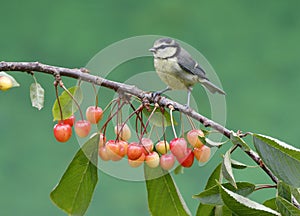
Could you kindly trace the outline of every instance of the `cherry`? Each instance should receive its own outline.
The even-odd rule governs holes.
[[[204,145],[202,147],[198,148],[194,148],[194,150],[193,150],[195,158],[200,162],[204,162],[203,163],[208,161],[210,157],[211,151],[212,150],[208,147]]]
[[[111,160],[116,161],[120,160],[123,158],[119,155],[120,149],[120,145],[116,142],[114,141],[116,140],[110,140],[108,141],[107,141],[105,145],[107,152],[108,156]]]
[[[87,108],[86,113],[86,117],[88,121],[92,124],[96,124],[102,119],[103,113],[102,109],[99,107],[91,106]]]
[[[128,144],[126,141],[119,140],[121,141],[117,141],[117,143],[119,146],[119,153],[118,153],[120,157],[123,157],[127,154]]]
[[[158,166],[160,162],[159,154],[156,152],[153,152],[149,153],[147,156],[146,154],[145,161],[146,163],[149,167],[154,168]]]
[[[170,149],[174,156],[178,159],[184,158],[186,155],[187,147],[187,143],[184,138],[174,138],[174,139],[170,141]]]
[[[114,131],[116,135],[119,135],[119,139],[120,138],[125,141],[128,141],[130,139],[131,135],[131,131],[127,124],[124,124],[123,128],[122,127],[123,124],[119,124],[115,126]]]
[[[199,138],[199,136],[202,137],[204,137],[204,134],[202,130],[198,129],[194,129],[190,131],[187,134],[187,139],[188,141],[193,147],[198,148],[202,146],[203,146],[203,144]]]
[[[140,157],[138,159],[134,160],[128,159],[128,164],[132,167],[137,167],[141,165],[142,165],[145,159],[145,155],[143,152]]]
[[[54,131],[54,135],[57,141],[61,142],[65,142],[69,140],[72,134],[72,129],[70,125],[69,124],[59,123],[55,125],[53,131]]]
[[[143,149],[144,154],[147,155],[151,152],[153,151],[153,143],[151,139],[149,138],[143,138],[142,137],[141,142]]]
[[[143,147],[139,144],[135,142],[128,144],[127,153],[128,159],[132,160],[136,160],[141,157],[141,156],[143,153]]]
[[[170,146],[168,142],[166,141],[159,141],[155,146],[156,151],[160,153],[161,154],[166,154],[170,148]]]
[[[0,76],[0,90],[5,91],[9,89],[13,86],[13,83],[10,77],[4,76]]]
[[[76,134],[80,137],[84,137],[88,136],[89,132],[90,132],[91,128],[90,122],[86,120],[80,120],[75,123],[75,130]]]
[[[173,167],[175,162],[175,158],[173,154],[165,154],[161,156],[160,159],[160,164],[161,168],[165,170],[169,170]]]
[[[72,116],[68,118],[61,121],[58,122],[61,122],[65,124],[69,124],[71,127],[74,125],[75,120],[75,116],[73,114]]]
[[[106,161],[110,160],[110,158],[107,152],[107,150],[105,146],[101,146],[99,149],[98,154],[100,158],[104,161]]]
[[[186,156],[184,158],[180,159],[179,158],[179,163],[184,167],[191,167],[193,165],[194,159],[194,154],[192,150],[193,149],[187,148]]]

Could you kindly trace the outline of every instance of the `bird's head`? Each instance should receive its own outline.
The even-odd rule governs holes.
[[[154,57],[158,58],[165,59],[173,57],[179,52],[180,48],[180,46],[174,39],[170,38],[162,38],[155,41],[153,47],[150,49],[148,50],[151,51],[153,53]]]

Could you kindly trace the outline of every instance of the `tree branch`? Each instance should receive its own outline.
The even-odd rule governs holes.
[[[225,136],[230,139],[231,131],[219,124],[211,120],[191,109],[185,106],[167,98],[159,95],[154,95],[150,92],[146,92],[134,86],[112,81],[101,77],[89,74],[87,69],[83,68],[79,69],[75,68],[75,69],[66,68],[48,65],[37,62],[5,62],[1,61],[0,64],[0,71],[18,71],[32,73],[33,71],[38,72],[49,74],[56,76],[58,75],[77,79],[92,83],[99,86],[103,86],[114,90],[118,92],[124,92],[137,97],[142,101],[148,103],[156,103],[163,107],[168,107],[173,106],[175,110],[176,110],[189,116],[203,124],[206,127],[210,127],[216,130],[221,133]],[[261,167],[272,180],[273,182],[277,183],[278,181],[277,177],[273,175],[269,168],[265,166],[262,162],[260,158],[255,152],[251,151],[245,152]]]

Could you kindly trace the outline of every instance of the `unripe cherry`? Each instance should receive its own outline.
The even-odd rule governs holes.
[[[160,162],[160,159],[158,153],[154,151],[155,152],[152,152],[147,155],[146,156],[145,161],[146,163],[149,167],[154,168],[158,166]]]
[[[118,125],[115,126],[114,131],[117,136],[119,133],[119,138],[120,138],[125,141],[128,141],[130,139],[131,135],[131,131],[127,124],[124,124],[124,126],[122,127],[123,124],[118,124]]]
[[[75,123],[75,131],[78,136],[82,138],[88,136],[89,132],[90,134],[91,127],[90,122],[86,120],[80,120]]]
[[[9,89],[13,86],[13,83],[10,77],[4,76],[0,76],[0,90],[5,91]]]
[[[106,161],[110,160],[110,158],[107,152],[107,150],[105,146],[101,146],[99,149],[98,154],[100,158],[104,161]]]
[[[170,150],[170,146],[168,142],[166,141],[159,141],[155,146],[156,151],[160,153],[161,154],[165,154]]]
[[[92,124],[96,124],[101,120],[103,116],[103,112],[101,108],[99,107],[91,106],[87,108],[86,113],[86,117],[88,121]]]
[[[145,155],[143,152],[140,157],[138,159],[134,160],[128,159],[128,163],[130,166],[136,168],[134,167],[138,167],[143,164],[143,163],[145,159]]]
[[[161,156],[160,159],[160,164],[161,168],[165,170],[169,170],[174,166],[175,162],[175,158],[173,154],[165,154]]]
[[[185,139],[183,138],[174,138],[174,139],[170,141],[170,149],[173,155],[178,159],[184,158],[186,155],[187,147],[187,143]]]
[[[212,150],[208,147],[204,145],[202,147],[198,148],[194,148],[194,150],[193,150],[195,158],[200,162],[204,162],[203,163],[208,161],[210,157],[211,151]]]
[[[199,138],[200,137],[204,137],[204,134],[202,130],[198,129],[194,129],[190,131],[187,134],[187,139],[190,144],[194,147],[197,148],[201,148],[199,147],[203,146],[203,144]]]

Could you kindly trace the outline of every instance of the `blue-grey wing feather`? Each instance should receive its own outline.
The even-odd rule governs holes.
[[[191,73],[198,76],[199,78],[209,80],[207,79],[205,71],[201,67],[191,56],[187,51],[182,48],[181,47],[179,55],[177,55],[178,64],[179,64],[181,68],[187,72]]]

